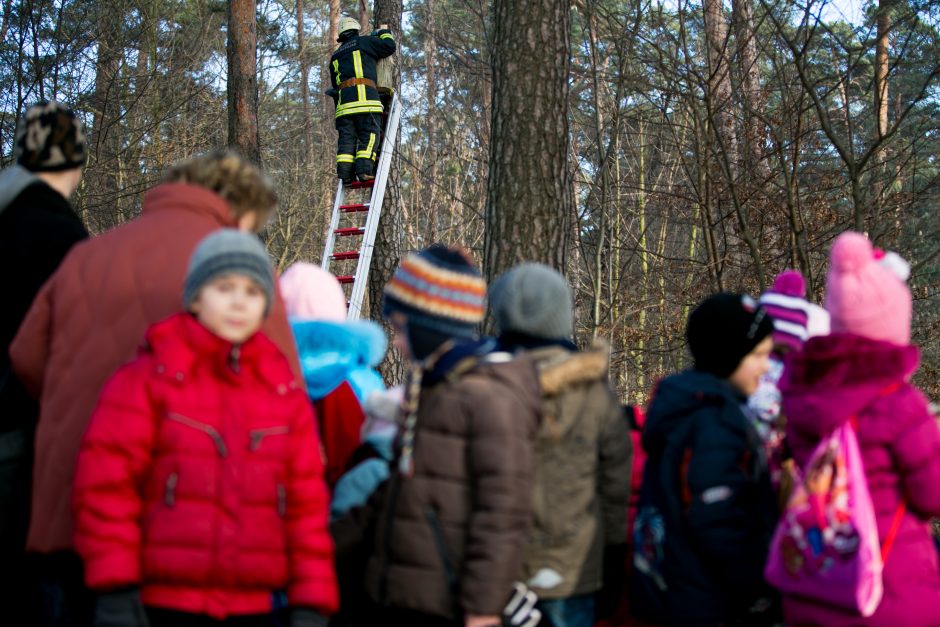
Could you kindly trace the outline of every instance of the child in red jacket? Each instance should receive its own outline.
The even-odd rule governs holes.
[[[207,237],[194,251],[184,286],[184,304],[187,310],[150,327],[138,358],[120,369],[105,386],[82,444],[74,487],[75,545],[84,562],[86,584],[99,595],[95,619],[96,627],[147,627],[195,625],[271,625],[271,592],[286,588],[291,608],[290,627],[323,627],[338,604],[332,544],[327,528],[328,500],[314,419],[310,406],[283,353],[259,330],[275,293],[273,271],[267,253],[257,238],[226,228]]]

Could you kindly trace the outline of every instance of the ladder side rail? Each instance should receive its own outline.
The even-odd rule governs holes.
[[[336,238],[335,231],[338,227],[340,219],[340,212],[339,208],[342,204],[345,195],[342,181],[340,180],[338,184],[328,232],[321,261],[321,268],[326,271],[329,271],[331,258],[335,247],[335,242]]]
[[[358,320],[361,316],[370,265],[384,200],[385,191],[399,128],[401,105],[397,92],[393,97],[383,139],[377,174],[372,192],[360,256],[357,266],[348,312],[348,320]]]

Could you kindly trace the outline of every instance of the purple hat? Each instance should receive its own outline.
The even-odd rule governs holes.
[[[786,346],[794,350],[800,350],[808,337],[809,304],[805,299],[806,287],[803,275],[796,270],[786,270],[776,277],[771,288],[760,297],[759,304],[763,306],[771,317],[774,325],[773,339],[776,346]]]

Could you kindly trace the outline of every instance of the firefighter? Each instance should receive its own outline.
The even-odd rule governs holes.
[[[376,66],[378,60],[389,56],[395,52],[396,44],[387,25],[382,25],[370,35],[359,36],[360,26],[355,19],[344,16],[340,22],[338,41],[340,45],[330,59],[330,74],[336,106],[336,127],[338,132],[337,175],[346,185],[352,182],[354,173],[361,182],[374,179],[374,165],[379,145],[380,121],[383,108],[376,85]]]

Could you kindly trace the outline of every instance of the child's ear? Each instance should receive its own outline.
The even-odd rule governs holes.
[[[198,293],[197,296],[188,304],[187,310],[191,313],[195,315],[199,314],[201,310],[201,299]]]

